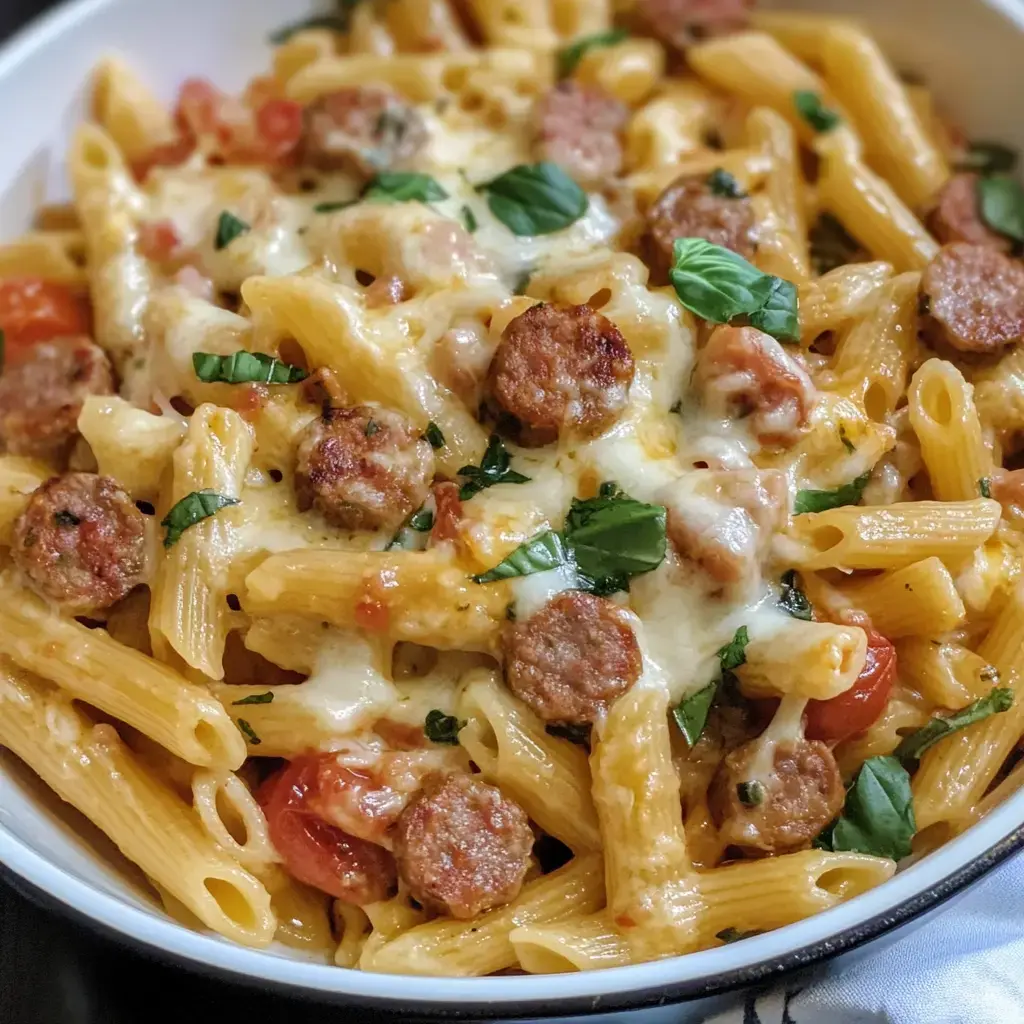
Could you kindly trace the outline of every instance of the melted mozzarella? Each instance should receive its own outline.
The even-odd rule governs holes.
[[[547,602],[559,594],[569,590],[578,589],[579,583],[575,569],[570,565],[563,565],[547,571],[518,578],[512,581],[511,587],[515,603],[514,608],[517,619],[528,619],[544,608]]]

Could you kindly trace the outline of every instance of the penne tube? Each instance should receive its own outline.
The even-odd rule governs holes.
[[[18,456],[0,455],[0,545],[9,547],[13,543],[15,523],[26,507],[33,492],[53,475],[52,467],[42,461]]]
[[[949,503],[924,501],[876,507],[847,506],[820,513],[795,516],[789,535],[794,542],[792,562],[796,568],[814,571],[830,568],[851,569],[896,569],[933,556],[953,564],[969,555],[992,536],[1000,520],[1001,508],[993,499]]]
[[[839,267],[814,280],[800,283],[798,296],[801,328],[801,343],[808,347],[823,333],[847,327],[853,321],[868,315],[877,304],[884,285],[893,278],[893,268],[887,262],[849,264]]]
[[[189,682],[169,667],[116,641],[103,629],[90,630],[73,619],[60,617],[48,604],[22,588],[8,575],[0,580],[0,651],[28,670],[54,682],[71,695],[131,725],[189,763],[203,767],[238,768],[245,759],[245,743],[220,703],[202,687]]]
[[[985,696],[999,681],[998,670],[980,655],[961,644],[946,642],[923,636],[913,636],[902,639],[897,645],[898,664],[901,678],[921,693],[924,698],[936,706],[958,710]]]
[[[65,286],[77,292],[88,292],[87,252],[85,238],[81,231],[77,230],[43,230],[30,232],[0,246],[0,279],[34,277]]]
[[[652,39],[631,38],[609,47],[594,47],[584,54],[573,73],[573,78],[583,85],[596,88],[634,108],[646,100],[664,79],[666,55],[663,45]]]
[[[48,786],[105,832],[126,856],[212,930],[243,945],[264,948],[270,944],[277,925],[266,888],[209,839],[192,809],[168,787],[156,779],[136,760],[110,724],[95,725],[67,696],[4,659],[0,664],[0,745],[6,746],[34,770]]]

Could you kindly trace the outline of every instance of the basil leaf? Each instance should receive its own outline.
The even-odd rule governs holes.
[[[569,724],[546,724],[545,730],[549,735],[567,740],[577,745],[589,748],[591,739],[591,728],[589,724],[584,725],[567,723]]]
[[[988,499],[992,498],[990,478],[982,478],[978,481],[979,491],[982,497]]]
[[[863,764],[847,794],[843,813],[815,842],[816,846],[838,852],[857,852],[899,860],[911,853],[911,841],[916,831],[909,773],[894,756],[872,757]]]
[[[721,648],[717,652],[723,672],[730,671],[742,666],[746,663],[745,649],[749,642],[748,630],[746,626],[741,626],[735,632],[733,639]]]
[[[561,536],[554,531],[546,530],[523,543],[495,567],[484,573],[473,576],[473,581],[480,584],[529,575],[549,570],[566,564],[568,560]]]
[[[364,428],[364,436],[367,438],[371,438],[381,431],[378,423],[372,419],[369,419]]]
[[[434,451],[444,448],[446,444],[446,440],[442,431],[432,420],[428,425],[422,437],[429,442]]]
[[[383,203],[417,201],[425,203],[447,199],[449,195],[432,176],[414,172],[380,172],[369,184],[363,194],[365,200]]]
[[[990,175],[1014,171],[1019,159],[1019,152],[999,143],[985,142],[972,143],[956,166],[958,171],[973,171],[983,175]]]
[[[409,528],[417,532],[428,532],[433,529],[435,517],[433,512],[427,509],[421,509],[413,514],[408,521]]]
[[[613,29],[592,34],[581,38],[561,50],[558,55],[558,68],[560,77],[567,77],[572,74],[585,54],[594,49],[614,46],[628,38],[628,32],[622,29]]]
[[[742,804],[752,807],[759,806],[764,802],[765,792],[763,785],[757,781],[745,781],[736,785],[737,797]]]
[[[476,217],[472,209],[467,205],[463,205],[460,212],[460,218],[465,229],[468,233],[473,234],[478,230],[479,225]]]
[[[600,597],[605,597],[624,591],[628,592],[630,588],[630,578],[628,574],[623,572],[610,574],[598,577],[587,576],[577,570],[576,578],[579,589]]]
[[[219,218],[215,238],[214,246],[217,251],[223,250],[239,237],[247,233],[252,229],[250,225],[227,211],[222,211]]]
[[[231,702],[233,706],[262,705],[272,703],[274,699],[274,692],[268,692],[260,694],[254,694],[239,700]]]
[[[796,287],[790,282],[780,278],[771,278],[772,282],[767,298],[760,308],[749,314],[749,324],[782,342],[798,342],[800,338],[800,328],[798,312],[798,293]]]
[[[467,724],[453,716],[446,715],[442,711],[436,709],[429,711],[425,719],[424,732],[427,738],[433,742],[439,744],[458,745],[458,732]]]
[[[587,212],[589,201],[586,193],[555,163],[542,162],[534,165],[520,165],[487,183],[478,186],[478,190],[487,194],[489,207],[494,216],[520,238],[551,234],[571,226]]]
[[[643,503],[628,497],[619,492],[586,500],[573,499],[565,527],[565,540],[581,573],[596,581],[621,574],[636,575],[652,571],[660,565],[666,556],[666,509],[662,506]]]
[[[1016,180],[1004,177],[982,177],[976,182],[980,213],[985,223],[994,230],[1018,242],[1024,242],[1024,191]]]
[[[174,505],[160,524],[167,530],[164,540],[164,547],[169,549],[176,543],[187,529],[214,515],[223,508],[240,504],[240,500],[219,494],[208,488],[190,494]]]
[[[536,266],[518,274],[513,285],[513,294],[522,296],[526,294],[528,290],[532,276],[536,270]]]
[[[695,315],[711,323],[724,324],[742,318],[784,341],[799,337],[797,295],[795,287],[790,283],[763,273],[738,254],[699,238],[676,239],[674,250],[674,262],[669,276],[680,302]]]
[[[204,383],[219,383],[236,384],[245,383],[290,384],[299,382],[308,378],[308,373],[300,368],[280,361],[274,357],[261,353],[237,352],[229,356],[221,356],[209,353],[195,352],[193,356],[193,367],[197,378]]]
[[[831,491],[819,490],[801,490],[797,493],[794,508],[794,514],[816,513],[848,505],[855,505],[860,501],[871,475],[869,471],[849,483]]]
[[[249,744],[255,746],[260,745],[262,741],[248,722],[244,719],[238,718],[237,725],[246,738]]]
[[[54,521],[56,525],[65,528],[72,528],[80,525],[81,519],[69,510],[58,510],[54,515]]]
[[[707,180],[707,184],[711,192],[718,197],[734,199],[740,199],[747,198],[747,194],[743,191],[734,175],[722,168],[717,168],[712,171]]]
[[[716,938],[727,944],[757,936],[764,933],[762,930],[756,929],[744,931],[730,927],[716,933]]]
[[[1008,688],[996,688],[982,698],[946,717],[935,717],[927,724],[902,740],[893,755],[906,767],[911,768],[924,752],[949,735],[983,720],[993,715],[1007,711],[1014,703],[1014,692]]]
[[[344,201],[325,202],[317,204],[313,207],[313,212],[320,214],[327,214],[346,209],[357,204],[360,200],[348,200]]]
[[[841,222],[831,214],[821,213],[809,233],[810,252],[812,263],[817,274],[823,275],[834,269],[852,262],[858,262],[860,255],[863,251],[861,246],[846,230]]]
[[[820,97],[817,93],[811,90],[799,90],[793,93],[793,102],[797,111],[803,118],[816,132],[823,133],[831,131],[840,124],[842,119],[836,112],[824,106]]]
[[[687,698],[672,710],[673,716],[679,728],[691,748],[695,746],[706,724],[711,707],[719,686],[719,680],[715,680],[704,688]]]
[[[500,483],[519,484],[529,482],[530,478],[510,469],[511,456],[498,435],[491,435],[488,446],[482,458],[480,467],[464,466],[458,471],[458,475],[467,478],[467,482],[462,485],[459,496],[461,501],[467,501],[483,490]]]
[[[851,454],[856,451],[856,447],[849,438],[847,434],[845,424],[840,423],[838,432],[840,440],[847,452]]]
[[[796,570],[789,570],[781,577],[781,591],[778,606],[795,618],[807,621],[813,621],[813,609],[811,603],[799,586]]]

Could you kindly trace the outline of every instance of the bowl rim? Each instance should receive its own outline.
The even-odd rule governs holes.
[[[401,976],[400,993],[389,976],[305,962],[242,947],[204,933],[193,932],[160,913],[130,904],[52,863],[0,823],[0,866],[29,897],[155,957],[238,983],[255,984],[305,998],[348,1003],[387,1012],[407,1012],[413,1004],[419,1017],[518,1017],[603,1012],[688,1001],[744,989],[817,964],[860,947],[943,905],[1024,848],[1024,789],[959,836],[876,889],[798,923],[736,944],[646,964],[583,973],[541,976],[461,979]],[[51,11],[30,23],[0,47],[0,81],[13,73],[20,64],[116,0],[66,0]],[[983,0],[1021,27],[1024,17],[1018,0]]]

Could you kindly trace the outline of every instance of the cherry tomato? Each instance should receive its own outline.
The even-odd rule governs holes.
[[[146,259],[163,263],[169,261],[182,243],[173,222],[166,220],[150,221],[144,223],[140,226],[138,248],[141,255]]]
[[[303,107],[298,103],[290,100],[273,98],[266,101],[259,106],[256,113],[256,131],[267,161],[272,162],[280,161],[294,152],[302,138],[303,130]]]
[[[829,700],[823,701],[810,701],[807,706],[805,735],[810,739],[832,742],[839,742],[868,728],[882,713],[888,700],[896,674],[897,662],[895,647],[888,639],[872,630],[868,630],[868,648],[864,669],[851,689]]]
[[[346,902],[362,905],[386,898],[394,888],[396,873],[393,857],[383,848],[353,837],[313,814],[306,806],[317,787],[320,758],[314,755],[296,758],[262,785],[257,796],[267,818],[270,838],[290,873],[297,879]]]
[[[193,138],[204,135],[214,134],[220,126],[222,109],[225,98],[224,94],[206,79],[188,79],[181,87],[175,114],[177,124],[182,133]]]
[[[17,360],[19,352],[38,342],[61,336],[90,334],[91,328],[91,314],[88,302],[77,296],[64,286],[37,278],[19,278],[0,281],[0,329],[4,330],[7,358]]]

